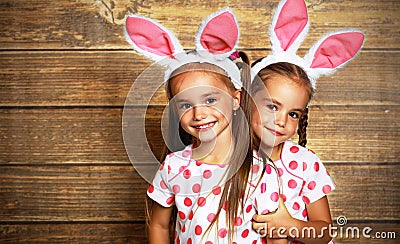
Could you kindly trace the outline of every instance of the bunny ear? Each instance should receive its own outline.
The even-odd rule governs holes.
[[[125,35],[128,42],[132,44],[133,49],[150,59],[157,62],[167,57],[172,58],[174,54],[180,53],[184,51],[178,40],[173,33],[161,25],[151,19],[136,15],[132,15],[127,17],[125,24]]]
[[[234,14],[230,8],[226,8],[208,16],[202,23],[200,26],[196,36],[196,51],[206,51],[211,54],[221,56],[221,58],[225,58],[229,56],[236,48],[238,42],[239,36],[239,31],[238,24],[236,18]]]
[[[309,23],[308,15],[306,6],[304,0],[282,0],[278,6],[274,15],[270,29],[270,38],[272,46],[271,46],[273,51],[295,53],[301,44],[305,37],[308,31]]]
[[[323,75],[330,74],[336,71],[336,69],[343,67],[346,63],[353,59],[359,52],[363,44],[365,38],[364,34],[360,31],[348,31],[345,30],[337,32],[328,34],[314,45],[306,56],[305,60],[309,65],[310,69],[312,69],[318,76]]]

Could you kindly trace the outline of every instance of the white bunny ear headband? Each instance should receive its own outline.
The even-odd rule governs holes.
[[[198,30],[196,35],[195,42],[196,47],[195,52],[186,53],[176,37],[172,32],[153,20],[145,17],[134,15],[128,16],[125,23],[125,36],[128,41],[137,52],[150,59],[167,68],[164,79],[164,83],[169,79],[173,71],[186,64],[194,62],[213,64],[223,69],[234,84],[235,88],[240,89],[242,86],[239,69],[229,57],[236,49],[239,38],[239,30],[236,18],[231,9],[227,8],[210,15],[203,21]]]
[[[264,58],[252,67],[252,79],[262,69],[273,63],[286,62],[294,64],[304,69],[311,81],[312,86],[315,90],[316,84],[316,79],[322,75],[328,75],[334,73],[337,69],[342,67],[356,56],[362,47],[364,40],[364,35],[361,31],[355,30],[343,30],[327,34],[316,43],[303,58],[296,55],[297,50],[305,38],[309,27],[309,22],[307,10],[304,0],[282,0],[276,10],[269,31],[272,54]]]

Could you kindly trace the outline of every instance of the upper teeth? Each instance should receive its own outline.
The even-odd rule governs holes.
[[[212,127],[215,123],[213,122],[211,123],[210,123],[203,125],[197,126],[197,128],[204,129],[204,128],[208,128]]]

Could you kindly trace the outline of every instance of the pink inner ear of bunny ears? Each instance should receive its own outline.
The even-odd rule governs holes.
[[[308,22],[308,15],[306,6],[304,1],[294,0],[288,0],[282,8],[279,14],[278,20],[274,29],[274,31],[278,39],[280,40],[281,47],[285,52],[289,48],[300,34],[307,24]]]
[[[151,53],[161,56],[172,56],[174,51],[174,47],[170,38],[168,34],[162,29],[158,26],[151,22],[145,19],[129,16],[126,21],[126,26],[128,34],[133,43],[142,49]]]
[[[346,33],[342,33],[330,36],[323,41],[319,46],[314,55],[314,59],[310,67],[313,68],[335,68],[351,59],[360,49],[363,43],[364,37],[363,33],[355,32],[350,32]]]
[[[202,33],[200,38],[200,42],[204,49],[209,50],[207,51],[214,54],[225,53],[231,51],[235,47],[238,37],[238,28],[235,21],[234,17],[230,12],[225,12],[210,20],[205,27]]]

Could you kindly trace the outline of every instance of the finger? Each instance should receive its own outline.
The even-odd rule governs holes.
[[[286,207],[284,203],[284,199],[281,197],[283,196],[279,196],[279,200],[278,204],[279,208]]]
[[[269,222],[270,220],[270,216],[269,218],[268,214],[262,215],[257,214],[253,215],[253,220],[256,222],[262,223],[265,222]]]

